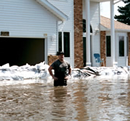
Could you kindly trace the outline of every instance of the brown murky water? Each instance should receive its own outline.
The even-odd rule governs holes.
[[[96,79],[92,81],[80,80],[78,82],[74,82],[68,83],[68,87],[55,87],[47,85],[48,86],[44,86],[44,84],[38,84],[7,86],[1,86],[0,89],[0,121],[130,121],[130,81],[126,80],[115,80],[109,81],[105,80],[101,82],[101,81]]]

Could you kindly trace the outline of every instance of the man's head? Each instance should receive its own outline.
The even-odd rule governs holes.
[[[64,61],[64,52],[60,51],[58,53],[57,51],[57,56],[58,56],[60,61]]]

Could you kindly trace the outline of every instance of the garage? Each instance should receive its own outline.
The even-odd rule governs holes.
[[[9,66],[16,65],[21,66],[26,64],[27,62],[30,65],[34,65],[38,63],[43,62],[45,59],[45,42],[44,38],[11,38],[1,37],[0,40],[0,66],[4,65],[4,64],[8,63],[11,65]]]

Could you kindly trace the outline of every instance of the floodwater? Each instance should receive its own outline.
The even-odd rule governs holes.
[[[81,80],[68,82],[68,86],[64,87],[54,87],[50,84],[37,83],[33,84],[23,84],[15,85],[1,86],[0,89],[0,121],[130,121],[130,81],[128,80],[106,80],[102,81],[98,80],[96,78],[93,80]]]

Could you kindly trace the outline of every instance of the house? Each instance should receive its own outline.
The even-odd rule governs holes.
[[[72,67],[82,68],[84,66],[96,66],[95,60],[93,56],[94,53],[100,53],[100,2],[111,1],[111,32],[112,50],[115,46],[114,35],[115,37],[114,28],[114,3],[118,0],[21,0],[5,1],[1,0],[0,3],[1,7],[0,8],[0,31],[1,33],[0,38],[0,42],[1,48],[0,55],[2,59],[0,62],[0,65],[7,63],[21,65],[27,63],[31,64],[35,64],[41,61],[45,61],[47,63],[49,54],[54,56],[59,49],[65,52],[65,59],[71,63]],[[115,55],[115,51],[112,52],[111,62],[112,66],[116,64]],[[102,53],[101,55],[102,59],[106,57],[102,57]]]
[[[130,38],[129,40],[130,36],[130,26],[120,22],[116,21],[114,21],[115,27],[115,51],[116,61],[118,64],[118,66],[126,66],[130,65],[130,59],[129,61],[130,57],[129,52],[130,52],[129,48]],[[110,32],[111,28],[110,23],[110,19],[105,17],[101,16],[100,28],[101,38],[101,49],[100,47],[102,57],[104,60],[104,66],[112,66],[111,57],[113,49],[112,51],[111,47],[111,35],[110,37],[111,33]]]

